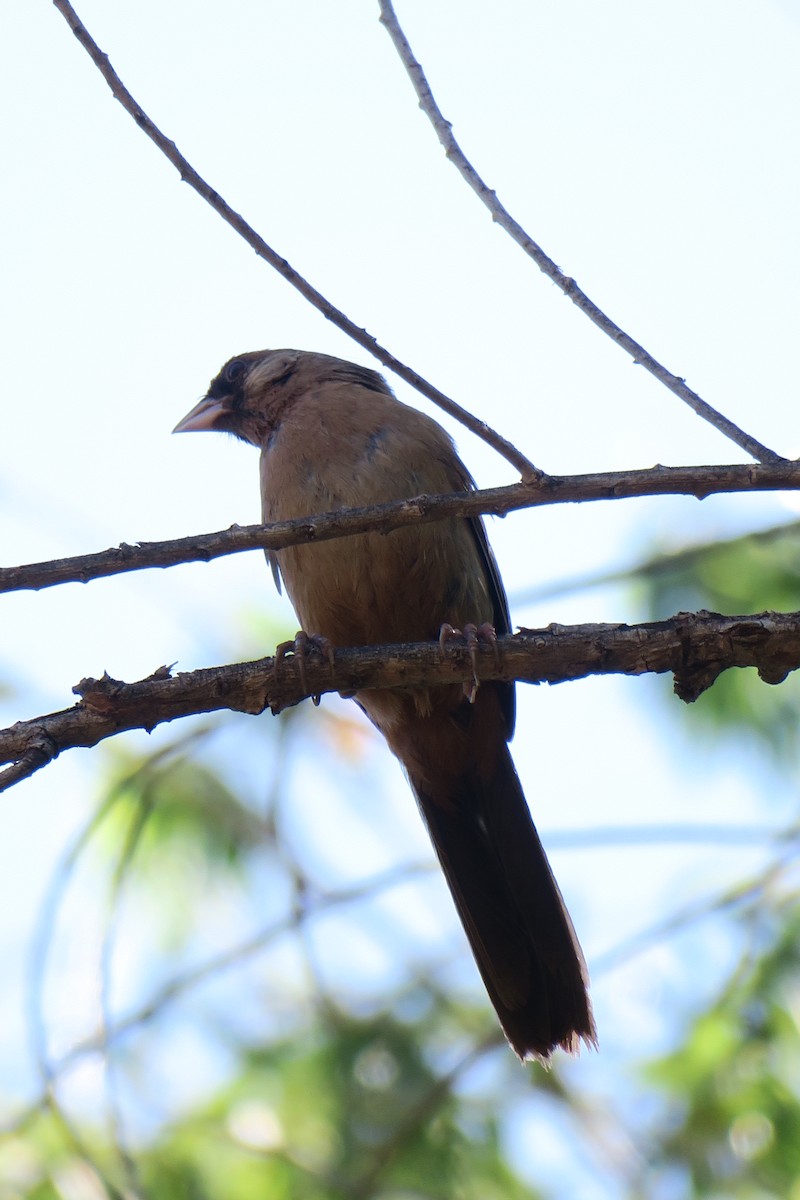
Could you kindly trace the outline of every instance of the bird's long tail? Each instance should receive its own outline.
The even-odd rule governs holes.
[[[594,1045],[596,1035],[587,988],[587,971],[577,937],[532,820],[502,729],[498,703],[488,687],[482,689],[468,714],[427,716],[407,725],[393,747],[404,764],[484,982],[510,1045],[522,1059],[533,1057],[546,1061],[557,1046],[576,1052],[581,1040]]]

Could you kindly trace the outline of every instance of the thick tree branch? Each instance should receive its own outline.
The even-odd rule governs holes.
[[[487,424],[463,408],[398,359],[363,328],[358,326],[315,288],[250,226],[199,174],[178,149],[175,143],[162,133],[127,89],[111,65],[107,54],[100,50],[68,0],[52,0],[106,81],[115,98],[178,171],[182,180],[195,190],[244,241],[324,316],[393,372],[491,446],[520,472],[523,480],[535,479],[540,471],[515,446]]]
[[[161,542],[125,544],[104,551],[47,562],[0,568],[0,593],[27,589],[36,590],[69,582],[87,582],[93,579],[148,568],[162,568],[193,561],[202,561],[254,549],[279,549],[295,544],[341,537],[370,530],[386,532],[402,526],[460,516],[487,514],[501,516],[520,509],[554,504],[684,494],[701,499],[713,494],[749,491],[794,490],[800,488],[800,461],[774,464],[666,467],[570,476],[544,476],[535,482],[440,496],[422,496],[392,503],[315,515],[270,525],[234,526],[227,530]]]
[[[276,713],[309,697],[333,690],[351,694],[361,688],[422,687],[436,683],[471,682],[472,666],[466,646],[449,642],[443,652],[436,643],[337,650],[333,666],[312,654],[303,663],[290,654],[276,666],[274,658],[171,675],[165,666],[144,680],[129,684],[109,678],[83,680],[72,690],[82,698],[73,708],[15,724],[0,732],[0,763],[12,764],[0,775],[0,790],[29,775],[68,748],[93,746],[117,733],[136,728],[151,730],[158,725],[181,717],[223,709],[259,714],[267,708]],[[499,657],[487,645],[478,649],[477,670],[478,678],[557,683],[596,674],[673,672],[677,696],[692,702],[728,667],[756,667],[763,681],[776,685],[800,665],[800,613],[771,613],[734,617],[708,613],[682,614],[669,620],[638,625],[586,625],[529,630],[499,639]]]
[[[715,409],[660,363],[642,346],[613,321],[585,294],[574,279],[567,276],[511,215],[481,177],[461,149],[453,134],[451,123],[444,117],[435,100],[422,67],[416,58],[395,14],[391,0],[379,0],[380,22],[384,24],[410,78],[421,108],[432,124],[446,155],[490,212],[493,220],[500,225],[535,263],[594,324],[632,356],[635,365],[641,365],[703,418],[757,460],[763,462],[778,462],[782,457],[756,440]]]

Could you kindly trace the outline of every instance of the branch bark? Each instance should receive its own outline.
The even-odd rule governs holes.
[[[363,688],[419,687],[472,680],[472,665],[467,646],[449,641],[442,650],[436,642],[336,650],[333,665],[311,653],[302,663],[294,654],[284,657],[277,666],[274,658],[173,674],[164,666],[144,680],[128,684],[105,675],[100,679],[84,679],[72,689],[81,699],[71,708],[18,723],[0,732],[0,763],[11,764],[0,775],[0,791],[30,775],[70,747],[90,747],[118,733],[135,728],[150,731],[159,724],[190,715],[226,709],[257,714],[268,708],[274,713],[331,690],[349,694]],[[669,620],[636,625],[591,624],[568,627],[554,625],[500,638],[498,657],[489,646],[478,647],[477,676],[482,681],[496,679],[556,683],[597,674],[674,673],[676,694],[688,703],[698,698],[729,667],[755,667],[764,682],[777,685],[800,665],[800,612],[728,616],[702,612],[678,614]]]
[[[546,475],[534,482],[439,496],[421,496],[393,503],[320,514],[268,525],[235,526],[223,531],[160,542],[128,544],[95,553],[39,563],[0,568],[0,591],[37,590],[70,582],[87,582],[93,579],[148,568],[162,568],[193,561],[210,561],[214,558],[255,549],[280,549],[295,544],[341,537],[370,530],[386,532],[402,526],[460,516],[487,514],[501,516],[520,509],[547,505],[663,495],[691,495],[700,500],[710,495],[734,492],[792,490],[800,489],[800,461],[786,461],[776,464],[743,464],[689,467],[663,467],[572,476]]]

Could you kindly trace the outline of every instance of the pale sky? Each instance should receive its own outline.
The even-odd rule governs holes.
[[[81,0],[77,11],[145,110],[212,186],[324,294],[436,385],[498,428],[547,471],[566,473],[667,464],[745,461],[745,457],[605,339],[505,236],[447,162],[371,2]],[[563,3],[398,0],[398,15],[461,146],[515,217],[604,310],[711,403],[783,455],[800,453],[795,379],[800,265],[798,124],[800,8],[793,2]],[[117,103],[58,13],[47,0],[9,0],[3,12],[1,250],[4,416],[0,455],[0,548],[9,565],[258,520],[257,457],[232,439],[169,436],[230,354],[263,346],[296,346],[371,361],[253,254],[186,185]],[[744,748],[698,755],[655,701],[654,680],[611,679],[521,691],[515,754],[540,830],[646,822],[779,820],[789,797],[767,804]],[[236,618],[262,606],[296,627],[258,553],[3,599],[0,680],[17,690],[2,706],[5,723],[69,704],[75,681],[104,671],[131,681],[173,661],[188,670],[241,653]],[[632,563],[653,543],[670,547],[775,523],[795,511],[785,497],[678,498],[544,509],[489,523],[507,591]],[[760,853],[669,850],[552,853],[590,961],[663,914],[678,890],[686,901],[758,864]],[[88,756],[73,753],[4,797],[0,848],[0,950],[14,980],[0,1001],[0,1030],[21,1037],[21,955],[30,913],[61,841],[88,809]],[[593,1076],[612,1067],[626,1039],[643,1055],[669,1036],[647,997],[676,985],[683,967],[666,951],[652,965],[596,982],[595,1003],[607,1055],[585,1069]],[[610,588],[511,612],[518,624],[640,619],[626,594]],[[480,485],[512,481],[513,472],[487,448],[443,417]],[[402,797],[403,783],[387,769],[387,791]],[[13,1097],[22,1086],[17,1072],[0,1086]],[[400,398],[432,408],[399,382]]]

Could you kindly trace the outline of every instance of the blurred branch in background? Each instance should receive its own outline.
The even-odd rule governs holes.
[[[612,571],[602,571],[520,589],[510,596],[511,603],[520,607],[549,599],[617,584],[634,584],[641,580],[666,580],[671,593],[688,580],[695,580],[698,570],[706,574],[710,562],[719,578],[719,584],[723,582],[722,572],[716,569],[722,557],[745,555],[749,558],[764,551],[758,574],[748,569],[745,574],[748,599],[753,599],[752,588],[759,581],[777,607],[788,607],[775,599],[775,584],[779,585],[781,594],[796,597],[796,587],[787,585],[800,583],[800,569],[797,552],[797,539],[800,534],[800,520],[784,522],[766,529],[689,545],[678,549],[653,552],[640,562]],[[725,595],[732,600],[736,580],[726,572],[724,579]],[[763,579],[765,567],[769,573],[769,579]],[[704,602],[711,599],[704,590]],[[718,600],[715,607],[723,607]]]

